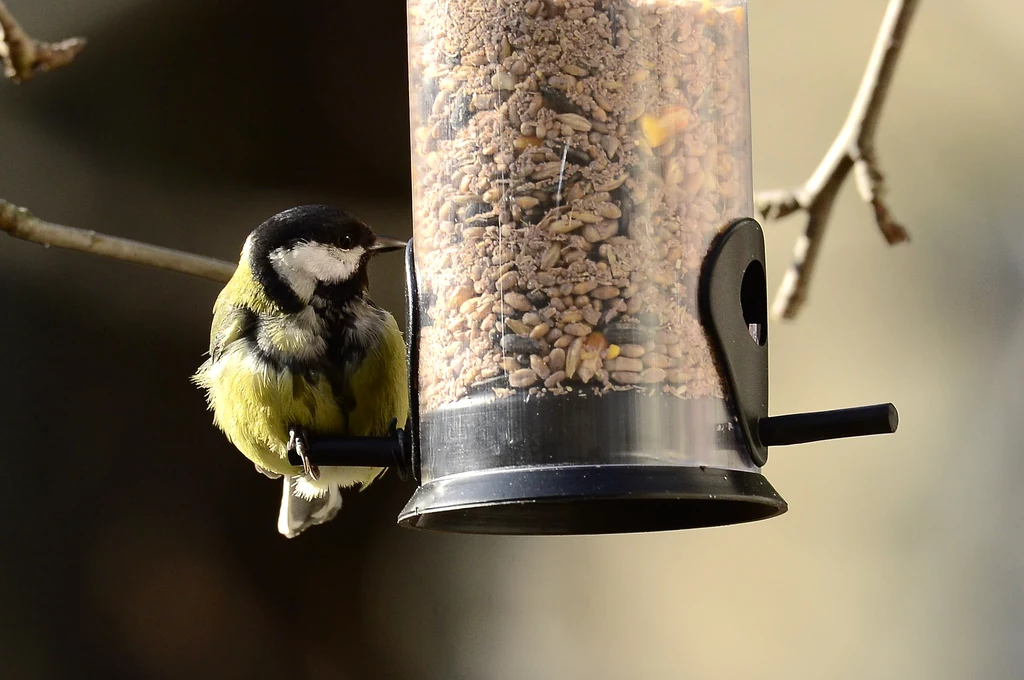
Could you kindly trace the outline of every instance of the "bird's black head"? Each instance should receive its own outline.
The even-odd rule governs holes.
[[[309,304],[314,295],[322,293],[331,298],[343,300],[364,293],[368,285],[367,264],[372,255],[403,248],[406,242],[376,234],[364,223],[345,211],[325,205],[308,205],[290,209],[274,215],[254,230],[248,240],[249,258],[254,277],[271,299],[286,311],[296,311]]]

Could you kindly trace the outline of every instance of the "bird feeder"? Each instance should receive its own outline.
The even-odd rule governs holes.
[[[411,419],[405,428],[375,440],[313,439],[310,457],[315,464],[390,465],[418,483],[398,522],[406,527],[496,534],[587,534],[668,530],[742,523],[780,515],[788,506],[762,474],[770,446],[896,431],[896,413],[892,404],[781,417],[768,415],[768,330],[764,238],[753,214],[746,2],[737,0],[409,0],[409,34],[414,232],[407,254]]]

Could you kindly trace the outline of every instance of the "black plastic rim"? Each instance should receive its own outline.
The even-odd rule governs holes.
[[[613,534],[668,531],[748,523],[784,514],[789,506],[760,473],[709,468],[621,465],[577,465],[567,466],[512,468],[461,474],[436,480],[419,487],[399,516],[398,523],[403,527],[461,533],[523,535]]]

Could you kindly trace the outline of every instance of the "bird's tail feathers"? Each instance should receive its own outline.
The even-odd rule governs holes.
[[[295,477],[283,476],[282,495],[278,521],[278,532],[288,538],[294,538],[308,528],[330,521],[336,516],[342,505],[342,498],[339,488],[331,484],[324,495],[310,499],[296,494],[294,485]]]

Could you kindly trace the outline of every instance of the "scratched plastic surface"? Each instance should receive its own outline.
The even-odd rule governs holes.
[[[410,110],[414,199],[414,234],[421,317],[419,378],[424,480],[497,467],[567,463],[704,466],[756,471],[732,432],[723,383],[696,311],[697,279],[710,242],[734,218],[753,215],[746,3],[679,0],[413,0],[409,1]]]

